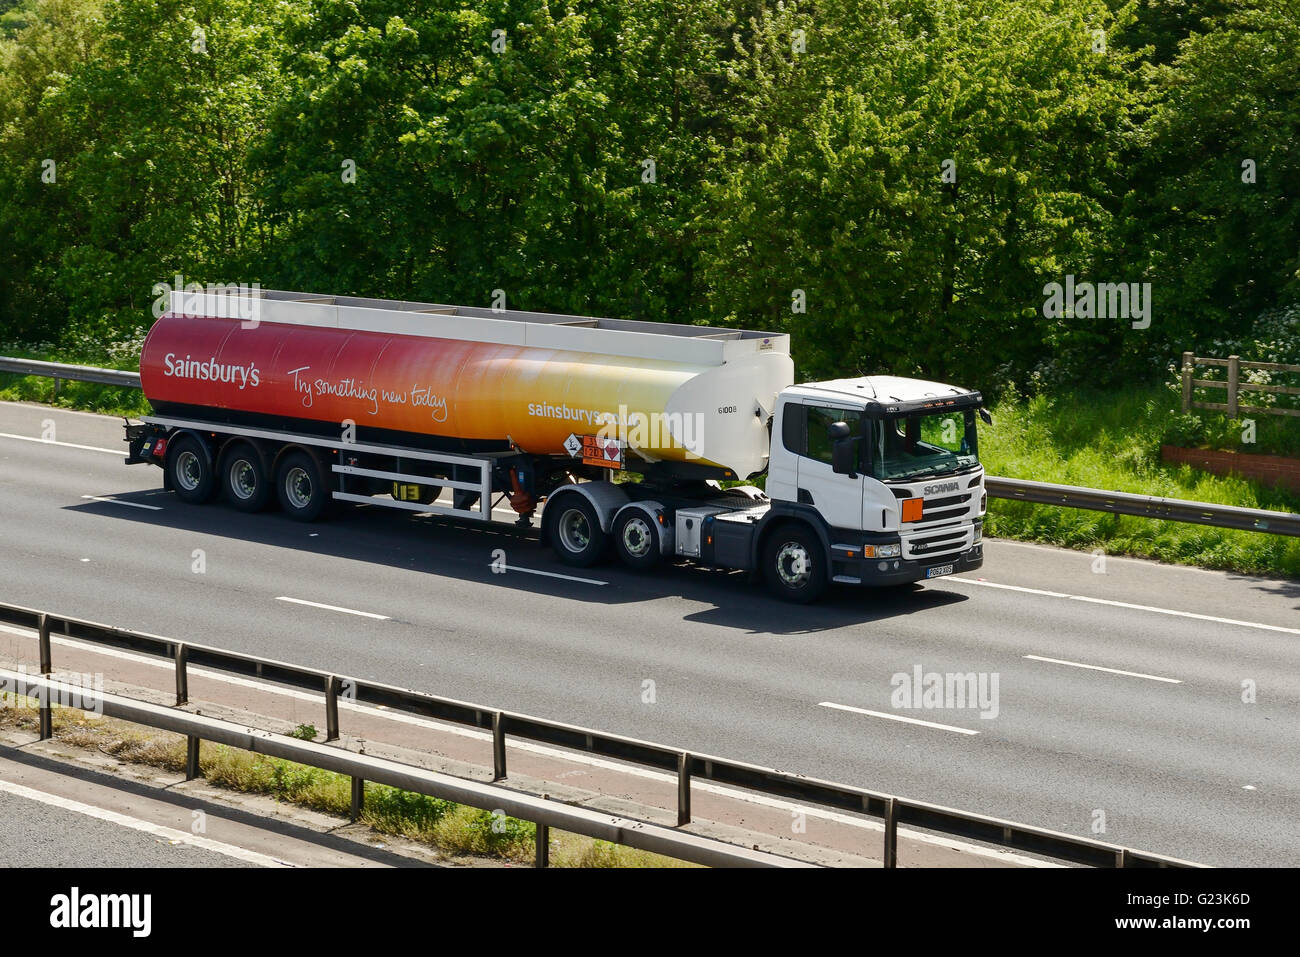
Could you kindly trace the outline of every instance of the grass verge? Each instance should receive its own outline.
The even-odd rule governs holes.
[[[117,416],[136,417],[150,413],[150,406],[139,389],[64,380],[56,392],[54,380],[46,377],[0,373],[0,401],[37,402],[57,407]],[[56,358],[51,350],[0,343],[0,354],[8,357],[60,362],[138,372],[138,352],[132,357],[127,350],[111,347],[104,350],[84,350],[74,357],[62,350]]]
[[[536,826],[489,810],[469,807],[367,781],[361,823],[381,833],[399,836],[428,845],[449,856],[471,856],[518,864],[534,862]],[[207,783],[236,792],[258,794],[341,818],[350,816],[351,780],[348,776],[204,741],[200,749],[200,770]],[[68,746],[105,753],[123,762],[181,773],[185,768],[185,737],[108,718],[90,717],[78,709],[53,708],[53,739]],[[551,829],[551,867],[690,867],[694,865],[651,853]],[[39,719],[33,701],[0,694],[0,727],[36,733]],[[315,735],[310,726],[300,726],[293,735],[307,739]]]
[[[1030,399],[1007,398],[992,409],[995,424],[982,431],[980,453],[988,474],[1244,507],[1300,513],[1300,496],[1235,477],[1221,477],[1182,466],[1165,465],[1160,459],[1160,448],[1179,412],[1176,399],[1167,389],[1158,386],[1092,394],[1040,395]],[[1111,553],[1248,573],[1300,576],[1300,538],[1147,519],[1029,503],[990,499],[986,533],[992,536],[1048,543],[1078,549],[1102,548]],[[1272,421],[1268,427],[1281,430],[1287,425]]]

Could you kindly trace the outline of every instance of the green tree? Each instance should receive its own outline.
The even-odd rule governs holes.
[[[246,155],[269,104],[278,99],[276,65],[281,33],[275,14],[252,0],[111,0],[103,6],[83,0],[40,0],[32,24],[4,46],[0,83],[17,86],[0,150],[19,159],[14,175],[29,201],[3,205],[0,224],[16,229],[23,240],[0,267],[11,279],[2,308],[17,334],[30,336],[69,321],[75,334],[97,338],[147,325],[154,284],[180,273],[200,281],[245,281],[253,247],[267,239],[257,225]],[[42,156],[56,160],[57,180],[48,185],[37,175]],[[26,323],[24,299],[40,303],[38,328]]]
[[[1143,162],[1137,178],[1149,187],[1130,198],[1134,248],[1147,250],[1148,266],[1165,303],[1152,324],[1166,358],[1216,340],[1241,338],[1262,310],[1297,300],[1300,293],[1300,204],[1295,200],[1300,177],[1300,15],[1293,0],[1250,0],[1249,5],[1216,21],[1214,30],[1185,39],[1173,64],[1159,73],[1161,100],[1143,131]]]
[[[868,0],[818,3],[815,17],[795,13],[792,4],[755,19],[732,72],[749,120],[732,165],[712,196],[718,230],[705,264],[713,313],[726,320],[794,331],[803,374],[811,377],[875,370],[927,374],[982,385],[998,374],[1026,374],[1056,348],[1067,333],[1042,317],[1043,284],[1068,272],[1084,273],[1109,241],[1122,171],[1115,160],[1127,150],[1125,120],[1137,99],[1123,49],[1096,50],[1098,31],[1112,31],[1116,23],[1103,3],[1068,0],[1029,5],[1009,0]],[[796,53],[790,36],[805,28],[808,50]],[[807,297],[807,314],[791,311],[796,288]]]
[[[317,0],[299,17],[286,70],[294,79],[294,90],[278,111],[257,161],[267,174],[267,202],[285,238],[273,252],[273,269],[293,286],[486,304],[493,289],[504,289],[510,306],[678,319],[690,309],[698,197],[710,156],[708,92],[701,78],[722,42],[715,5],[656,0],[641,4],[596,0],[565,5],[537,0],[475,4],[442,0],[415,12],[384,0],[351,3]],[[354,182],[341,175],[347,160],[356,164]]]
[[[12,36],[0,39],[0,237],[0,340],[32,342],[56,338],[67,318],[68,301],[58,290],[58,253],[72,229],[71,160],[94,146],[98,129],[97,120],[83,126],[68,103],[70,74],[96,60],[102,41],[103,24],[101,0],[39,0],[8,12],[23,14],[23,24]]]

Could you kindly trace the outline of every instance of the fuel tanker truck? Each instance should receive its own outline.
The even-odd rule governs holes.
[[[888,375],[796,384],[787,334],[422,303],[217,287],[215,291],[175,291],[143,343],[141,384],[155,414],[127,424],[128,462],[161,466],[164,486],[187,504],[222,498],[238,510],[253,512],[277,506],[293,520],[317,521],[338,503],[362,503],[485,523],[501,512],[525,527],[539,519],[541,539],[571,566],[589,566],[610,555],[640,571],[674,560],[758,573],[779,597],[800,603],[815,599],[832,583],[893,586],[980,568],[985,500],[975,420],[989,421],[978,391]]]

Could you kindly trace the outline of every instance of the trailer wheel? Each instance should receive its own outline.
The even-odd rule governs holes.
[[[594,508],[582,495],[570,493],[546,509],[548,541],[564,563],[579,567],[589,567],[600,559],[608,544],[608,536],[601,528]]]
[[[220,475],[227,500],[237,509],[247,512],[259,512],[271,502],[273,492],[272,484],[262,458],[250,443],[238,442],[227,449],[222,455]]]
[[[799,525],[787,524],[776,529],[772,532],[764,548],[764,573],[774,592],[784,600],[802,604],[813,601],[823,593],[827,585],[827,573],[823,547],[820,540],[812,530]]]
[[[320,518],[332,500],[331,489],[319,463],[312,455],[302,451],[292,451],[282,457],[276,472],[276,490],[282,508],[292,519],[307,522]]]
[[[217,491],[217,483],[210,458],[198,439],[191,435],[185,434],[173,439],[168,450],[167,463],[167,475],[173,490],[179,499],[188,504],[203,504],[209,502]]]
[[[630,567],[640,570],[651,568],[661,560],[659,533],[654,519],[642,509],[633,507],[625,509],[615,521],[613,532],[615,551],[622,562]]]

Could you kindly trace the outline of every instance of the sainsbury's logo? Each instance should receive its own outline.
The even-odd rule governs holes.
[[[164,357],[165,375],[202,381],[223,382],[237,385],[241,391],[248,387],[257,387],[260,383],[260,373],[255,363],[251,363],[246,366],[222,363],[212,356],[204,360],[196,360],[187,354],[182,360],[173,353],[169,353]]]

